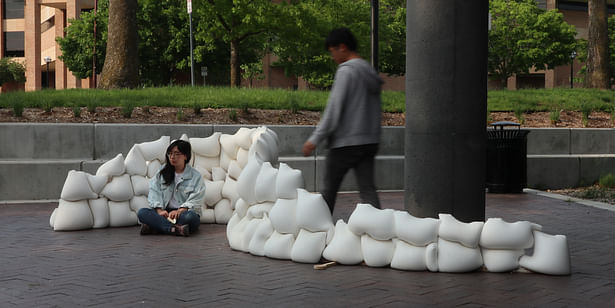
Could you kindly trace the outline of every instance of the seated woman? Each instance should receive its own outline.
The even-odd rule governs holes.
[[[174,234],[180,236],[187,236],[199,230],[201,207],[204,202],[205,192],[205,187],[200,173],[188,165],[191,157],[191,144],[182,140],[176,140],[167,147],[166,163],[163,167],[150,182],[148,197],[149,208],[143,208],[138,211],[138,219],[142,223],[141,235],[152,234]]]

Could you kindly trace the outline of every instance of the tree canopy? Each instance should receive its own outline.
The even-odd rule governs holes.
[[[278,60],[273,65],[283,68],[288,76],[301,76],[317,88],[329,87],[332,83],[335,66],[324,47],[324,39],[331,29],[343,26],[350,28],[359,40],[359,53],[368,60],[370,55],[370,1],[343,0],[333,1],[319,0],[281,1],[259,0],[255,1],[241,0],[228,1],[214,0],[193,1],[194,46],[195,66],[207,66],[209,83],[239,85],[242,69],[250,79],[255,78],[262,69],[262,57],[268,53],[275,55]],[[185,1],[167,0],[139,0],[137,18],[140,83],[147,85],[166,85],[175,78],[184,78],[190,70],[189,27]],[[403,75],[405,71],[405,0],[381,0],[380,11],[380,71],[394,75]],[[65,38],[57,39],[63,51],[61,58],[75,75],[81,78],[90,77],[92,72],[93,28],[94,12],[83,12],[80,19],[72,20]],[[97,67],[102,68],[106,54],[108,16],[108,0],[99,0],[96,47]]]
[[[15,61],[9,57],[5,57],[0,59],[0,86],[6,83],[14,82],[18,83],[22,83],[26,81],[25,71],[25,67],[20,63]]]
[[[504,81],[509,77],[515,74],[527,74],[532,67],[538,70],[550,68],[571,62],[570,55],[577,47],[575,37],[576,32],[575,27],[566,23],[563,19],[563,15],[558,10],[545,10],[538,8],[534,0],[520,0],[516,1],[498,0],[490,0],[491,28],[489,32],[488,52],[488,71],[491,79]]]

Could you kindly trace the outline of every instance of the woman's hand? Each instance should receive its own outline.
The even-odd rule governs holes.
[[[165,217],[165,218],[169,216],[169,213],[167,211],[160,208],[159,209],[158,207],[157,212],[160,216]]]
[[[188,209],[184,208],[180,208],[180,209],[172,211],[169,214],[169,218],[174,219],[178,219],[181,213],[185,212]]]

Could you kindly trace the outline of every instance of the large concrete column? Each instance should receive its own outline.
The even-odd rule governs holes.
[[[485,183],[487,72],[487,31],[488,1],[440,0],[407,0],[406,104],[405,169],[405,207],[411,214],[421,217],[437,217],[437,213],[449,213],[463,221],[485,220]]]
[[[25,40],[24,44],[26,65],[26,76],[25,91],[32,91],[41,89],[41,67],[42,63],[41,54],[41,19],[40,4],[35,0],[26,0],[24,8],[25,31]]]
[[[66,16],[67,20],[71,19],[75,19],[79,18],[81,10],[80,1],[76,0],[66,0]],[[66,84],[67,88],[81,88],[81,79],[73,75],[69,70],[66,75]]]
[[[66,80],[67,72],[66,67],[63,61],[58,58],[62,55],[62,52],[59,44],[56,43],[55,76],[55,89],[66,89]],[[64,10],[60,9],[55,9],[55,37],[65,37],[64,29],[66,26],[66,22]]]

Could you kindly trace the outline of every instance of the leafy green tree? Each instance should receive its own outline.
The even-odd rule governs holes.
[[[19,83],[24,83],[26,80],[25,71],[25,67],[20,63],[15,61],[9,57],[5,57],[0,59],[0,86],[6,83],[14,82]]]
[[[507,78],[517,74],[528,73],[532,67],[538,70],[552,68],[559,65],[570,63],[570,54],[576,47],[575,35],[576,31],[574,26],[567,24],[563,19],[563,15],[556,10],[545,10],[538,8],[534,0],[519,0],[515,1],[501,0],[490,0],[490,11],[492,19],[488,45],[488,71],[491,79],[500,80],[504,85]]]
[[[279,21],[279,8],[287,4],[283,0],[280,5],[270,0],[208,0],[194,3],[194,11],[199,20],[196,37],[198,41],[203,43],[209,51],[215,50],[218,39],[229,45],[230,51],[229,59],[230,73],[230,84],[235,87],[240,85],[241,76],[240,71],[241,63],[255,62],[245,58],[255,55],[250,52],[263,50],[266,46],[268,35]]]
[[[380,20],[379,25],[380,31],[379,35],[380,39],[379,49],[380,61],[380,71],[387,74],[396,76],[405,75],[406,63],[406,0],[380,0]]]
[[[341,0],[337,1],[319,0],[302,0],[291,6],[285,6],[282,15],[282,24],[292,25],[279,30],[272,39],[272,52],[279,57],[278,64],[284,68],[287,75],[302,76],[309,84],[318,88],[326,88],[331,86],[335,70],[335,65],[325,48],[324,41],[329,32],[334,28],[345,27],[349,28],[357,38],[358,44],[358,51],[364,58],[369,59],[370,53],[370,1]]]
[[[65,29],[66,33],[64,38],[58,37],[56,40],[60,46],[63,54],[59,57],[70,71],[78,78],[86,78],[92,76],[93,51],[94,41],[93,37],[94,29],[94,19],[96,19],[96,26],[97,30],[96,37],[96,66],[99,70],[103,67],[105,55],[107,36],[108,6],[108,0],[100,0],[98,3],[98,11],[95,17],[94,11],[86,12],[82,12],[79,19],[70,19],[70,26]]]

